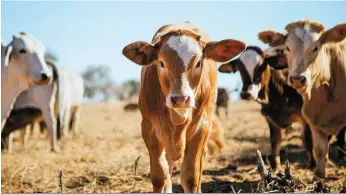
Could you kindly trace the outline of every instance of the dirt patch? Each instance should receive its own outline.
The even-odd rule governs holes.
[[[125,103],[112,104],[107,102],[82,106],[82,120],[81,133],[74,137],[72,135],[60,141],[61,153],[50,153],[48,140],[40,138],[36,129],[25,150],[20,141],[14,141],[13,154],[2,152],[2,192],[61,192],[90,192],[151,192],[152,188],[149,176],[149,159],[147,150],[141,137],[140,123],[141,119],[139,111],[127,112],[123,110]],[[269,130],[264,118],[260,114],[258,104],[241,101],[230,104],[229,119],[221,113],[221,120],[225,129],[226,146],[223,153],[207,157],[204,163],[204,170],[202,180],[202,192],[257,192],[261,178],[257,171],[256,160],[256,150],[260,150],[267,168],[268,168],[270,156]],[[282,164],[287,160],[290,161],[292,174],[304,183],[311,186],[318,183],[312,181],[313,173],[304,167],[307,159],[307,154],[301,147],[300,131],[292,131],[283,143],[281,150]],[[332,146],[330,154],[331,159],[326,167],[327,177],[322,183],[320,191],[339,192],[345,188],[346,176],[345,160],[333,160],[335,150]],[[178,168],[173,175],[174,192],[183,192],[180,181]]]

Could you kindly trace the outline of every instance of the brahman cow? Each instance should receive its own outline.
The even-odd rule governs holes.
[[[316,161],[315,175],[321,177],[325,177],[325,168],[326,158],[328,151],[328,136],[339,133],[346,125],[346,93],[343,85],[346,81],[346,23],[340,24],[326,31],[324,27],[321,23],[308,20],[300,20],[288,24],[285,28],[288,34],[285,35],[278,33],[280,39],[285,41],[288,50],[287,54],[289,70],[289,83],[302,95],[304,103],[302,109],[302,113],[312,128],[313,140],[313,148]]]
[[[12,113],[9,118],[11,118],[11,123],[5,125],[4,130],[5,133],[8,133],[18,129],[19,128],[12,128],[20,124],[25,126],[34,122],[34,121],[39,119],[39,117],[33,117],[28,114],[29,118],[17,118],[16,120],[10,117],[14,117],[23,110],[22,112],[27,112],[23,109],[31,108],[29,109],[36,109],[40,110],[43,119],[47,125],[48,132],[50,140],[51,150],[57,152],[59,149],[57,143],[57,118],[58,114],[57,86],[58,79],[57,74],[57,69],[54,64],[48,63],[46,64],[52,69],[53,75],[53,81],[47,85],[37,86],[23,92],[19,95],[14,105],[13,111],[19,112],[12,116]],[[9,152],[11,152],[12,134],[10,134],[9,141]],[[19,124],[13,125],[12,120]],[[5,138],[7,136],[1,135]]]
[[[13,36],[13,40],[6,47],[2,45],[1,64],[1,128],[3,128],[10,113],[16,99],[21,92],[32,87],[31,86],[48,84],[52,77],[52,73],[47,66],[44,60],[44,52],[45,48],[41,42],[25,32],[23,32]]]
[[[261,113],[266,118],[270,131],[270,139],[272,151],[272,158],[271,165],[274,170],[279,170],[281,165],[280,156],[280,148],[282,140],[282,129],[286,129],[296,122],[300,123],[303,128],[303,143],[308,153],[309,158],[308,165],[310,168],[314,166],[315,162],[312,156],[312,140],[310,127],[305,121],[301,114],[302,100],[301,96],[291,87],[286,83],[287,77],[287,70],[278,71],[269,66],[269,65],[283,67],[287,62],[282,42],[281,45],[269,48],[265,53],[258,47],[250,46],[241,54],[239,58],[230,62],[220,66],[219,71],[229,73],[239,71],[243,82],[243,87],[241,93],[241,98],[246,100],[253,99],[261,104]],[[259,38],[263,41],[267,32],[263,32],[259,34]]]
[[[175,162],[182,158],[181,175],[181,183],[185,192],[201,192],[201,180],[203,159],[206,143],[212,123],[217,94],[216,75],[216,62],[227,62],[244,50],[245,44],[239,41],[230,39],[219,41],[211,42],[209,36],[198,27],[190,23],[183,24],[172,24],[161,27],[155,34],[151,44],[143,41],[134,42],[124,47],[123,54],[133,62],[143,66],[141,76],[141,88],[139,98],[139,105],[142,116],[142,136],[149,152],[150,160],[150,173],[154,192],[172,192],[172,172]]]

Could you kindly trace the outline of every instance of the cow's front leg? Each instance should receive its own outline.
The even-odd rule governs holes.
[[[281,167],[280,154],[280,150],[282,139],[281,129],[274,126],[267,118],[267,122],[269,126],[270,132],[271,151],[272,159],[271,163],[271,167],[276,171],[280,169]]]
[[[327,157],[328,151],[328,135],[327,135],[316,129],[312,129],[313,143],[313,149],[314,157],[316,161],[316,166],[314,170],[316,176],[323,178],[325,177],[325,165]]]
[[[313,145],[312,134],[311,129],[309,125],[305,123],[303,128],[302,135],[303,139],[303,143],[304,147],[308,153],[309,160],[308,160],[307,164],[308,168],[313,169],[315,166],[315,160],[313,154]]]
[[[181,182],[185,192],[194,193],[201,192],[201,179],[203,167],[203,159],[205,155],[205,147],[208,136],[209,130],[207,129],[200,129],[196,133],[192,138],[192,139],[188,141],[186,146],[185,153],[181,169]]]
[[[170,179],[168,162],[167,162],[164,148],[159,139],[157,138],[150,122],[146,120],[142,120],[142,136],[148,150],[150,158],[150,174],[153,187],[153,192],[156,193],[161,193],[163,192],[165,187],[169,189],[172,188],[172,184]]]

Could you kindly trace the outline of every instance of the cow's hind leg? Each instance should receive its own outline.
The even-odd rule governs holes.
[[[24,128],[26,129],[21,129],[20,131],[20,135],[22,143],[24,148],[27,148],[27,144],[30,134],[31,136],[31,131],[33,127],[33,124],[29,124]]]
[[[151,123],[147,120],[143,119],[142,124],[142,136],[149,152],[150,158],[150,174],[153,187],[153,192],[156,193],[162,193],[167,185],[167,181],[166,178],[170,178],[169,173],[169,168],[168,163],[166,159],[165,152],[163,146],[159,140],[156,136],[154,131],[153,131]],[[169,186],[167,187],[171,187],[171,185]]]
[[[203,167],[203,160],[206,154],[205,150],[205,146],[208,136],[209,130],[207,129],[199,129],[198,131],[191,140],[187,143],[185,151],[185,154],[181,169],[181,182],[185,192],[192,193],[202,192],[201,191],[201,179]]]
[[[311,129],[309,125],[308,124],[304,124],[302,133],[303,132],[302,136],[303,138],[303,143],[304,147],[308,153],[308,155],[309,159],[307,164],[308,168],[312,169],[314,168],[316,164],[315,161],[313,154],[313,142]]]
[[[49,139],[50,140],[51,150],[51,151],[58,152],[59,152],[59,149],[57,141],[57,133],[56,124],[56,120],[54,112],[54,109],[49,107],[45,107],[42,111],[42,114],[44,118],[44,120],[47,126]]]

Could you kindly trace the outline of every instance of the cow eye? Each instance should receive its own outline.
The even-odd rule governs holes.
[[[286,46],[287,51],[290,52],[290,50],[288,46]]]
[[[26,50],[25,49],[21,49],[20,51],[19,49],[19,53],[24,54],[26,53]]]
[[[162,63],[164,62],[160,62],[160,66],[163,68],[165,68],[164,64]]]
[[[196,68],[199,68],[201,66],[201,62],[199,62],[196,64]]]
[[[313,52],[317,52],[318,51],[318,47],[316,46],[313,50]]]

